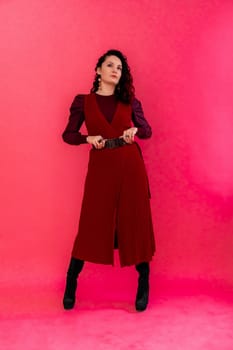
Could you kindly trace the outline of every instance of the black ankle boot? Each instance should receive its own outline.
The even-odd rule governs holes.
[[[68,310],[73,308],[75,304],[75,297],[77,286],[77,278],[82,269],[84,264],[83,260],[76,259],[72,257],[70,261],[70,262],[67,274],[66,283],[65,294],[64,292],[63,303],[64,309]]]
[[[143,311],[147,308],[149,295],[149,263],[145,262],[137,265],[136,264],[136,269],[139,273],[138,282],[137,294],[136,295],[135,307],[137,311]]]

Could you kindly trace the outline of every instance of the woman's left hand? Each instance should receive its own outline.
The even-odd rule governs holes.
[[[136,127],[131,127],[133,128],[130,128],[124,131],[123,134],[123,138],[126,143],[132,144],[134,140],[134,137],[138,130]]]

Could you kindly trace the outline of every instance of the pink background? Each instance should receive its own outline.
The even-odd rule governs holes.
[[[6,0],[0,2],[0,30],[1,34],[0,75],[1,93],[0,114],[1,170],[0,174],[1,208],[0,250],[1,262],[1,283],[22,285],[51,283],[51,281],[63,281],[77,227],[88,155],[89,146],[71,147],[62,142],[61,135],[66,125],[71,102],[76,94],[88,92],[91,86],[97,58],[109,48],[121,49],[127,56],[132,70],[138,98],[142,101],[146,117],[153,127],[153,139],[141,142],[152,189],[152,206],[157,245],[157,252],[152,268],[154,277],[161,275],[169,279],[180,278],[212,280],[232,284],[233,278],[233,121],[233,2],[224,0],[140,1],[125,0],[120,2],[63,0],[17,1]]]

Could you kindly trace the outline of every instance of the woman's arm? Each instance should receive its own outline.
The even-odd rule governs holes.
[[[77,95],[74,99],[74,100],[70,108],[70,113],[69,120],[64,132],[63,131],[62,137],[64,141],[65,142],[71,145],[78,145],[82,144],[87,143],[87,135],[82,135],[79,131],[85,119],[84,112],[84,95]]]
[[[132,119],[134,126],[138,128],[138,130],[136,134],[139,138],[143,139],[150,138],[152,134],[152,130],[149,124],[146,119],[145,119],[143,110],[140,101],[135,98],[132,103]]]

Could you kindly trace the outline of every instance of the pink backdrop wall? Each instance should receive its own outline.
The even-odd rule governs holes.
[[[0,66],[1,102],[0,106],[1,202],[1,228],[0,232],[1,280],[6,283],[42,283],[63,278],[77,226],[87,162],[88,146],[72,147],[63,143],[61,137],[67,121],[70,104],[77,93],[90,91],[96,60],[106,49],[115,48],[122,50],[127,56],[133,72],[138,98],[142,101],[146,117],[152,125],[154,133],[152,140],[141,142],[150,179],[152,194],[152,205],[158,251],[154,263],[154,273],[169,277],[216,279],[233,283],[233,137],[233,41],[233,7],[230,1],[215,0],[149,1],[137,1],[126,0],[115,3],[104,0],[94,1],[59,0],[21,1],[0,1],[0,20],[1,42]]]

